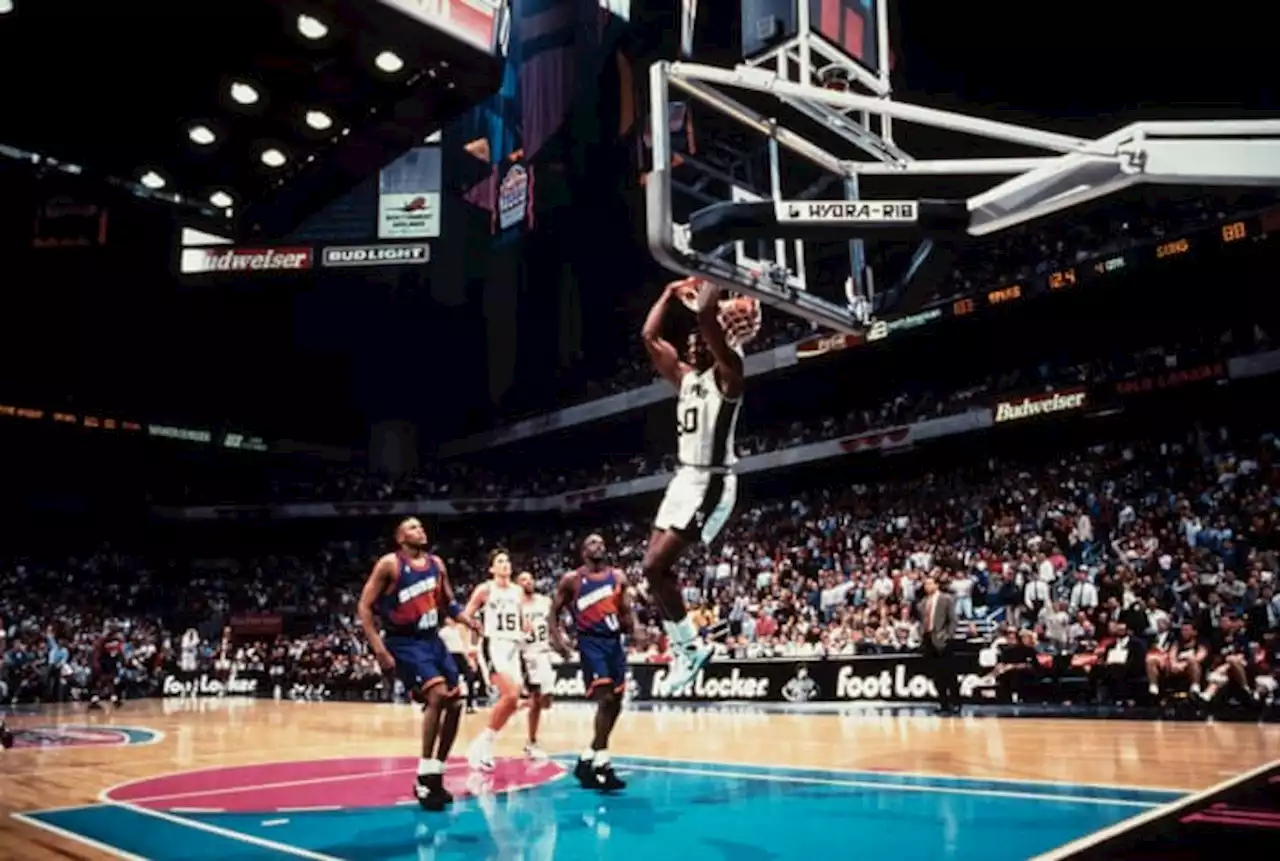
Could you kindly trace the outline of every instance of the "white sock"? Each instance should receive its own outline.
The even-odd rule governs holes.
[[[443,774],[443,765],[438,759],[431,759],[423,758],[419,760],[418,769],[418,775],[422,776],[439,774]]]
[[[596,768],[602,768],[608,766],[610,762],[610,758],[608,752],[604,750],[595,751],[594,764]]]
[[[491,745],[496,740],[498,733],[494,730],[490,728],[485,728],[478,738],[481,743],[487,745]]]
[[[589,748],[584,750],[580,757],[581,760],[587,762],[593,762],[596,756],[596,750]]]
[[[682,649],[687,648],[695,642],[697,637],[697,631],[690,616],[686,615],[680,622],[664,622],[663,627],[673,645]]]

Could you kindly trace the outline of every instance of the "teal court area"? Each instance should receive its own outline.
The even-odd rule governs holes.
[[[302,761],[193,771],[124,784],[105,791],[98,805],[18,814],[18,819],[132,859],[349,859],[353,861],[421,861],[428,859],[615,859],[621,861],[688,858],[763,861],[864,856],[985,861],[1029,858],[1179,798],[1175,792],[1066,784],[978,780],[885,772],[831,771],[618,757],[618,769],[631,784],[624,792],[607,796],[581,790],[565,772],[572,760],[543,763],[501,759],[493,775],[480,780],[460,761],[450,763],[447,782],[459,799],[447,813],[422,813],[410,795],[415,759],[366,757]]]

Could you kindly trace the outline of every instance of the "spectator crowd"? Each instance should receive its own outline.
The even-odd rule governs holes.
[[[926,577],[953,593],[966,637],[983,650],[983,661],[1013,696],[1065,695],[1067,677],[1085,677],[1084,698],[1099,701],[1137,693],[1159,698],[1176,689],[1208,702],[1224,696],[1255,703],[1272,700],[1280,630],[1277,437],[1270,427],[1188,424],[1149,442],[1099,444],[1027,459],[1004,454],[891,482],[830,480],[745,504],[737,511],[720,544],[682,561],[682,589],[701,629],[715,638],[720,658],[801,658],[907,652],[918,648],[922,633],[915,609]],[[355,620],[355,599],[380,544],[342,540],[304,551],[175,560],[103,546],[68,558],[0,557],[0,703],[102,697],[101,670],[110,667],[114,692],[127,697],[155,694],[175,669],[228,683],[240,675],[270,678],[278,691],[327,691],[363,698],[388,694]],[[1256,326],[1247,340],[1233,332],[1091,362],[1041,365],[975,379],[944,392],[921,387],[817,421],[787,422],[748,430],[737,440],[743,456],[968,410],[1004,394],[1109,383],[1271,347],[1268,334]],[[186,502],[334,501],[544,495],[665,471],[671,464],[660,457],[634,456],[599,464],[498,474],[471,463],[439,462],[396,480],[344,469],[320,476],[291,472],[253,489],[202,480],[181,495]],[[501,517],[468,521],[437,546],[463,594],[486,576],[481,561],[492,547],[508,545],[545,592],[577,559],[577,544],[585,530],[604,532],[618,566],[629,573],[651,646],[633,660],[663,661],[665,645],[639,571],[649,523],[615,512],[603,526],[590,509],[528,541],[510,541]],[[938,294],[947,297],[1137,243],[1223,217],[1212,201],[1173,202],[1157,216],[1120,206],[1054,234],[1021,231],[962,266]],[[807,334],[790,322],[766,331],[754,346],[761,350]],[[616,378],[629,386],[652,379],[645,361]],[[290,619],[267,630],[231,624],[245,618]]]
[[[1230,329],[1190,340],[1082,362],[1043,363],[978,377],[948,389],[919,385],[875,403],[856,403],[841,413],[813,420],[774,421],[756,428],[742,421],[737,434],[737,454],[743,457],[964,412],[988,405],[1004,396],[1080,386],[1097,387],[1183,368],[1191,368],[1272,347],[1270,334],[1255,324],[1247,337],[1239,338]],[[228,473],[208,477],[214,480],[168,488],[173,497],[161,496],[159,501],[198,504],[245,502],[372,501],[544,496],[601,486],[674,470],[674,454],[637,453],[545,467],[533,460],[504,472],[469,460],[438,460],[425,463],[410,473],[394,477],[343,467],[324,468],[321,474],[300,470],[287,473],[254,474]]]
[[[1261,703],[1273,698],[1280,617],[1276,572],[1280,562],[1277,435],[1260,429],[1195,429],[1139,444],[1104,444],[1029,461],[995,457],[958,469],[890,483],[836,483],[745,506],[734,518],[720,546],[689,558],[681,571],[684,594],[702,630],[716,636],[721,658],[814,657],[913,651],[922,635],[914,610],[924,577],[936,577],[955,597],[965,634],[987,648],[994,673],[1023,696],[1034,681],[1060,685],[1068,670],[1087,672],[1092,684],[1082,696],[1105,700],[1120,683],[1141,683],[1155,697],[1179,679],[1203,700],[1228,695]],[[238,673],[267,673],[285,690],[323,687],[373,697],[381,679],[354,621],[355,599],[376,548],[342,541],[306,557],[279,556],[161,563],[104,548],[89,556],[52,563],[10,558],[0,570],[0,697],[27,701],[93,695],[91,679],[107,633],[124,643],[119,675],[128,695],[152,694],[173,667],[230,679]],[[632,576],[642,622],[651,627],[650,649],[633,660],[662,660],[663,642],[638,569],[649,528],[634,518],[619,517],[604,528],[617,565]],[[574,565],[581,530],[601,528],[587,516],[579,528],[550,533],[515,550],[518,563],[548,591],[558,573]],[[477,520],[437,546],[463,593],[481,580],[485,552],[506,539]],[[307,631],[234,636],[225,624],[232,615],[287,610],[309,620]]]

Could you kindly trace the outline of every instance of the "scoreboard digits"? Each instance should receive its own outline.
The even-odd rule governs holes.
[[[1222,226],[1221,230],[1222,242],[1227,243],[1238,241],[1247,237],[1247,228],[1245,222],[1241,221],[1237,221]]]

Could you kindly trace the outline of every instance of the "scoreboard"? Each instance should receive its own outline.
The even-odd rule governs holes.
[[[750,58],[768,50],[779,42],[797,35],[799,28],[799,3],[807,3],[810,31],[818,35],[852,59],[874,72],[880,68],[877,0],[742,0],[742,34],[744,58]]]

